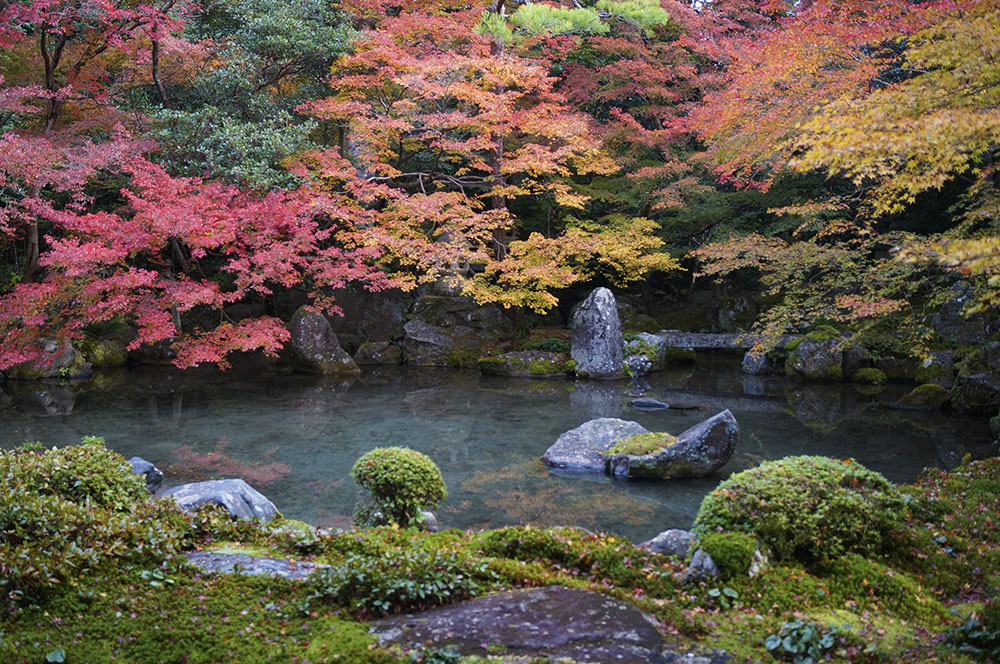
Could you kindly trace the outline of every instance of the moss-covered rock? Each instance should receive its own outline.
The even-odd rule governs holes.
[[[928,383],[919,386],[904,396],[900,401],[889,404],[893,407],[908,410],[935,411],[941,409],[950,399],[950,391],[936,384]]]
[[[712,559],[718,568],[722,578],[727,579],[747,573],[754,558],[754,554],[757,549],[757,541],[755,537],[741,533],[719,532],[708,533],[698,538],[698,546],[704,550]]]
[[[489,375],[519,377],[554,377],[567,375],[575,366],[575,362],[569,359],[567,354],[554,352],[525,350],[527,351],[515,351],[478,358],[477,365],[482,374]]]
[[[797,377],[805,380],[825,382],[832,381],[839,381],[843,379],[843,353],[839,336],[835,338],[811,338],[807,336],[791,341],[786,348],[788,353],[785,365],[786,374],[791,377]]]
[[[855,383],[865,385],[875,385],[883,383],[887,380],[885,373],[878,369],[872,368],[864,368],[856,370],[850,379]]]
[[[651,432],[630,436],[619,442],[603,454],[608,455],[621,454],[638,455],[643,455],[652,453],[669,447],[678,441],[677,436],[664,432]]]
[[[123,341],[111,339],[104,339],[80,342],[79,346],[86,360],[96,367],[116,367],[123,366],[128,363],[128,352]]]

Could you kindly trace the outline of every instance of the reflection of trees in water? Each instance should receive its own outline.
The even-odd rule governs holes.
[[[553,482],[540,462],[533,459],[519,464],[488,472],[480,471],[461,483],[461,489],[480,497],[471,501],[470,508],[478,502],[499,512],[500,516],[482,521],[476,527],[489,528],[511,522],[539,526],[576,526],[594,530],[605,528],[612,524],[645,525],[654,521],[654,505],[633,498],[616,485],[579,481],[578,486],[560,482]]]
[[[231,441],[227,438],[222,438],[217,442],[214,450],[204,454],[198,453],[187,445],[181,445],[173,452],[178,461],[169,467],[172,476],[187,479],[203,478],[212,475],[220,475],[240,477],[253,485],[266,485],[291,473],[291,468],[286,464],[279,462],[266,463],[266,459],[273,457],[279,448],[274,447],[264,452],[261,459],[249,463],[238,460],[228,455],[225,451]]]

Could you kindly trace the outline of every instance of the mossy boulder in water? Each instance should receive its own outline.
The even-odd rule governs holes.
[[[930,383],[921,385],[910,392],[897,402],[891,403],[890,407],[907,410],[932,411],[940,410],[950,399],[950,394],[948,390],[936,384]]]
[[[814,338],[806,336],[787,346],[789,352],[785,365],[786,372],[788,376],[801,378],[810,381],[839,381],[843,379],[843,359],[842,342],[840,338]]]
[[[519,377],[549,377],[564,376],[574,368],[575,364],[565,353],[533,350],[515,351],[490,356],[480,357],[477,363],[479,369],[483,374],[488,375]]]
[[[637,438],[635,444],[626,446],[638,453],[618,452],[613,448],[605,456],[607,474],[623,478],[664,478],[697,477],[708,475],[727,463],[735,451],[739,436],[739,425],[731,412],[727,409],[695,425],[673,438],[660,437],[654,440],[650,434]],[[650,442],[659,442],[654,448],[647,451]]]
[[[555,443],[547,449],[542,458],[545,465],[551,468],[573,471],[597,473],[603,473],[605,469],[605,459],[603,455],[620,441],[637,434],[649,434],[649,431],[636,422],[612,418],[599,418],[585,422],[579,426],[560,435]]]

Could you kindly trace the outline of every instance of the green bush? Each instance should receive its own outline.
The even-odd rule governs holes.
[[[406,526],[424,509],[433,509],[447,497],[447,490],[439,469],[429,457],[412,449],[400,447],[375,448],[359,458],[352,468],[351,477],[367,494],[357,507],[354,518],[357,525],[368,526],[391,524]]]
[[[718,568],[723,579],[745,574],[749,568],[757,547],[757,542],[754,537],[742,534],[725,532],[727,533],[709,533],[699,538],[698,544],[712,559]]]
[[[340,566],[321,569],[310,578],[314,589],[301,609],[307,614],[314,610],[315,602],[327,602],[350,609],[355,615],[364,618],[411,610],[423,609],[461,600],[476,595],[489,588],[497,578],[485,563],[459,554],[437,550],[404,549],[375,555],[348,554]]]
[[[731,476],[703,500],[695,521],[694,532],[701,537],[713,532],[732,531],[758,536],[771,547],[779,560],[796,560],[809,565],[818,560],[837,558],[851,552],[864,554],[881,553],[889,549],[891,533],[901,527],[904,501],[893,485],[881,475],[865,468],[852,460],[836,460],[824,457],[802,456],[767,462],[758,467]]]
[[[171,501],[151,501],[143,483],[121,456],[106,449],[100,439],[89,438],[80,446],[49,450],[41,454],[23,450],[0,451],[0,593],[15,607],[24,600],[39,601],[53,586],[106,564],[137,563],[158,563],[180,548],[189,535],[189,521]]]
[[[24,447],[8,452],[0,451],[0,471],[4,476],[15,472],[19,483],[42,495],[57,496],[78,504],[89,502],[118,511],[129,510],[135,503],[145,501],[149,496],[142,478],[132,472],[130,464],[119,454],[107,449],[103,437],[85,436],[79,445],[50,449],[38,455]]]
[[[957,628],[949,629],[947,633],[947,647],[972,656],[981,661],[1000,661],[1000,604],[995,601],[987,606],[979,616],[972,615],[967,621]]]

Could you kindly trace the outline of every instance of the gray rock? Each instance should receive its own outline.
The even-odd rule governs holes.
[[[741,364],[741,369],[744,374],[753,375],[762,375],[772,373],[774,369],[773,364],[769,357],[765,354],[755,354],[748,351],[744,354]]]
[[[953,408],[961,412],[989,415],[996,414],[1000,404],[1000,376],[993,373],[981,373],[970,375],[960,375],[956,381],[951,393]]]
[[[157,468],[154,464],[138,456],[134,456],[128,460],[134,474],[140,475],[144,476],[146,488],[151,494],[156,492],[161,487],[164,476],[161,470]]]
[[[331,374],[359,374],[360,370],[357,364],[341,347],[329,322],[323,314],[301,307],[295,311],[289,325],[291,336],[285,347],[287,358],[294,368],[308,373]]]
[[[843,363],[842,340],[838,339],[813,340],[806,337],[801,340],[795,349],[790,352],[786,360],[785,368],[787,375],[801,378],[810,381],[838,381],[843,379]]]
[[[390,341],[373,341],[371,342],[363,342],[358,348],[354,356],[355,362],[359,365],[396,365],[402,363],[402,352],[399,347]]]
[[[707,552],[699,548],[695,552],[689,565],[682,578],[682,584],[696,583],[702,581],[707,581],[718,578],[720,575],[718,568]]]
[[[4,371],[6,378],[13,380],[33,380],[54,378],[67,379],[80,379],[89,377],[92,373],[92,368],[90,363],[86,361],[84,355],[75,349],[69,339],[61,343],[56,337],[44,337],[40,340],[41,350],[45,353],[45,358],[36,363],[24,363],[12,366]]]
[[[638,434],[650,432],[636,422],[612,418],[600,418],[588,421],[575,428],[560,435],[555,443],[547,449],[541,460],[549,467],[586,472],[603,473],[605,469],[604,453],[622,439]]]
[[[663,639],[658,627],[660,622],[630,604],[595,592],[558,586],[511,591],[417,613],[373,621],[370,628],[383,645],[399,645],[410,648],[429,646],[441,649],[448,647],[465,656],[492,654],[489,645],[504,646],[504,656],[527,658],[544,655],[554,661],[564,658],[583,663],[660,664]]]
[[[251,576],[277,576],[294,580],[301,580],[318,570],[330,566],[306,561],[297,561],[239,554],[231,554],[206,551],[198,551],[184,554],[187,562],[207,572]]]
[[[623,350],[624,342],[614,296],[609,289],[601,287],[591,292],[574,314],[571,342],[571,357],[576,363],[576,371],[578,375],[599,379],[618,379],[624,376]]]
[[[510,333],[511,324],[498,308],[492,305],[480,306],[472,298],[426,295],[416,301],[410,314],[411,318],[404,326],[403,354],[407,363],[420,366],[473,366],[486,348],[496,343]]]
[[[966,315],[970,305],[974,304],[974,294],[971,285],[963,281],[958,281],[950,287],[948,294],[948,299],[943,303],[939,312],[931,317],[930,324],[945,340],[955,343],[967,345],[977,345],[982,343],[990,336],[992,329],[988,317],[982,314]]]
[[[666,352],[669,346],[667,345],[666,338],[662,335],[643,332],[638,334],[636,339],[629,341],[625,348],[625,352],[631,352],[640,346],[640,342],[644,342],[655,349],[655,357],[647,358],[651,361],[651,365],[650,371],[659,371],[664,369],[667,363],[666,358]]]
[[[607,472],[615,477],[626,478],[665,478],[698,477],[710,474],[727,463],[735,451],[739,438],[739,426],[733,414],[727,409],[697,424],[678,435],[676,443],[658,451],[644,455],[617,454],[605,457]]]
[[[264,521],[270,521],[279,513],[272,502],[241,479],[222,479],[186,484],[159,491],[156,497],[171,497],[182,509],[193,510],[203,504],[210,503],[222,505],[232,517],[242,519],[258,518]]]
[[[434,512],[428,510],[424,510],[419,512],[416,518],[416,521],[420,530],[434,533],[440,531],[441,527],[437,518]]]
[[[921,362],[915,373],[916,381],[922,384],[935,384],[945,388],[951,388],[955,380],[955,369],[954,354],[949,350],[933,352]]]
[[[395,289],[373,292],[358,288],[344,288],[333,291],[333,296],[344,315],[331,317],[330,323],[341,344],[345,349],[356,353],[367,342],[391,342],[402,339],[404,335],[403,327],[406,322],[407,311],[412,305],[417,296]]]
[[[680,529],[670,529],[660,533],[653,538],[638,545],[638,548],[644,549],[654,553],[682,558],[686,556],[695,537],[693,533],[689,531]]]
[[[651,361],[644,355],[627,355],[624,360],[624,365],[627,370],[627,373],[633,377],[639,377],[643,376],[650,371],[653,365]]]
[[[870,367],[872,363],[870,352],[862,346],[855,344],[851,344],[844,349],[843,360],[843,373],[845,377],[850,377],[860,369]]]
[[[909,357],[900,357],[890,355],[879,358],[874,367],[884,372],[888,380],[898,380],[909,381],[914,380],[921,363],[917,359]]]

